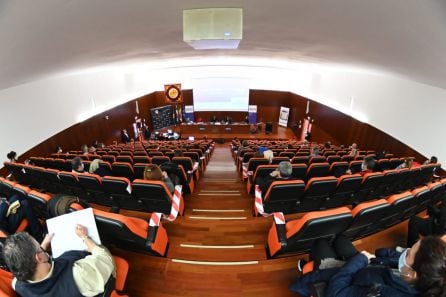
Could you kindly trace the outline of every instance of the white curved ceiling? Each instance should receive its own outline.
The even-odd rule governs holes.
[[[172,58],[184,58],[206,56],[266,57],[313,63],[334,64],[388,73],[414,81],[446,89],[446,0],[389,0],[385,1],[347,0],[248,0],[244,1],[160,0],[55,0],[21,1],[0,0],[0,89],[6,88],[60,74],[106,64],[155,61]],[[242,7],[244,11],[244,36],[238,50],[218,51],[195,51],[182,41],[182,9],[207,7]]]

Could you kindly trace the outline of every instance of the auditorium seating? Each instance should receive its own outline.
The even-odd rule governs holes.
[[[308,167],[306,175],[307,180],[309,180],[314,177],[320,177],[327,176],[329,173],[330,164],[325,162],[323,163],[313,163]]]
[[[127,250],[131,250],[139,252],[148,252],[155,255],[162,256],[166,255],[168,244],[169,243],[167,233],[161,222],[159,226],[149,226],[148,222],[142,219],[106,212],[96,209],[94,209],[95,220],[101,237],[101,241],[106,245],[116,246]]]
[[[150,181],[137,179],[133,181],[132,188],[132,194],[138,202],[139,206],[139,210],[150,212],[159,212],[163,213],[167,215],[171,213],[172,202],[173,198],[169,190],[166,186],[163,181]]]
[[[309,180],[306,184],[303,195],[297,202],[295,206],[295,212],[304,212],[318,210],[325,208],[325,201],[329,200],[329,196],[333,193],[337,185],[338,180],[334,177],[314,177]]]
[[[360,186],[362,182],[362,176],[359,174],[353,174],[351,175],[344,175],[338,178],[337,185],[335,191],[331,194],[329,198],[325,203],[325,207],[328,208],[336,207],[344,205],[352,204],[354,198],[354,194]]]
[[[391,210],[390,206],[385,199],[376,200],[365,202],[359,204],[351,211],[353,219],[351,224],[340,233],[348,238],[353,239],[364,237],[379,231],[383,229],[385,225],[386,221],[385,220]]]
[[[275,221],[269,231],[267,244],[269,255],[274,257],[284,253],[302,253],[308,251],[316,238],[325,238],[330,240],[347,228],[352,220],[352,212],[346,207],[343,207],[329,210],[312,212],[306,213],[302,218],[288,222],[285,224],[276,224]]]
[[[387,204],[388,202],[391,206],[391,211],[388,219],[386,222],[386,227],[391,226],[403,220],[408,218],[416,213],[417,204],[417,200],[415,199],[413,195],[409,190],[403,193],[391,195],[387,200]]]
[[[378,198],[374,191],[377,187],[382,181],[384,175],[382,173],[376,172],[371,172],[373,173],[368,173],[364,174],[362,182],[360,186],[357,190],[354,195],[354,203],[358,203],[369,200],[373,199]]]
[[[262,194],[263,206],[266,213],[278,212],[282,212],[286,214],[294,212],[296,204],[299,200],[303,194],[305,186],[302,180],[284,180],[282,181],[274,181],[270,186],[267,192]]]

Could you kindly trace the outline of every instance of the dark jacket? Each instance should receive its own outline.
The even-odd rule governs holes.
[[[39,296],[42,297],[49,296],[47,297],[56,296],[78,297],[82,296],[74,280],[73,273],[73,266],[74,262],[87,256],[89,253],[81,251],[68,251],[63,254],[54,260],[54,266],[52,276],[38,283],[30,283],[18,280],[15,286],[15,291],[22,296],[35,297]]]
[[[390,269],[382,266],[368,266],[368,259],[362,254],[358,254],[353,257],[341,268],[334,268],[322,270],[317,270],[298,279],[298,281],[290,286],[291,291],[298,293],[302,296],[311,296],[310,287],[312,283],[323,282],[327,282],[326,293],[326,297],[371,297],[375,296],[386,297],[413,297],[417,296],[417,291],[411,287]]]

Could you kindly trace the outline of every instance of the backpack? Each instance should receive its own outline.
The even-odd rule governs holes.
[[[50,217],[54,217],[62,215],[71,212],[70,206],[74,203],[78,203],[79,204],[85,208],[89,208],[90,206],[84,201],[80,199],[76,196],[72,196],[64,194],[59,194],[55,196],[48,202],[48,213]]]

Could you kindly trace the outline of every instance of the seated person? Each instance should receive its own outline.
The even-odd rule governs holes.
[[[15,163],[17,162],[17,153],[14,151],[9,152],[7,155],[7,159],[10,161],[8,162]]]
[[[271,163],[274,156],[274,152],[271,150],[267,149],[267,150],[263,152],[263,157],[266,158],[269,162],[270,163]]]
[[[437,164],[438,162],[438,158],[436,156],[432,156],[432,157],[424,162],[423,165],[432,164]]]
[[[162,171],[158,165],[154,164],[150,164],[145,167],[144,172],[144,180],[154,180],[163,181],[166,185],[170,192],[173,193],[174,191],[174,185],[172,181],[169,177],[166,171]]]
[[[415,242],[419,240],[420,236],[425,236],[434,235],[441,236],[446,234],[446,204],[444,200],[442,201],[441,206],[429,205],[427,211],[428,216],[426,218],[422,218],[415,215],[411,216],[409,220],[408,229],[408,233],[407,246],[409,247],[416,243]]]
[[[264,196],[266,194],[270,186],[274,181],[279,180],[291,180],[292,178],[292,164],[288,161],[282,161],[281,163],[280,161],[278,168],[267,176],[262,178],[257,178],[256,182],[259,186]]]
[[[25,232],[14,234],[7,237],[3,249],[3,254],[8,267],[15,277],[12,283],[14,290],[21,296],[96,296],[111,288],[114,282],[115,266],[113,258],[106,248],[99,246],[89,237],[87,228],[78,224],[73,231],[84,243],[88,252],[82,251],[69,251],[54,260],[46,251],[49,247],[53,235],[47,235],[40,245],[35,239]]]
[[[80,157],[76,157],[71,160],[72,172],[75,173],[85,173],[84,166],[84,165],[81,158]]]
[[[403,168],[411,169],[413,165],[413,158],[405,158],[404,162],[395,168],[396,170],[405,169]]]
[[[36,239],[43,240],[43,229],[37,218],[33,212],[32,208],[29,203],[26,199],[22,200],[19,199],[18,195],[14,195],[8,199],[4,198],[5,197],[0,198],[0,228],[6,231],[10,234],[15,233],[23,220],[25,219],[28,221],[28,225],[27,229]]]
[[[358,173],[362,176],[363,176],[368,173],[374,172],[375,166],[376,166],[376,162],[374,158],[372,156],[369,156],[365,157],[361,165],[361,169]],[[346,172],[348,174],[352,174],[357,172],[352,172],[349,168]]]
[[[350,146],[349,150],[350,149],[349,155],[355,157],[358,155],[359,155],[359,150],[357,149],[357,145],[358,144],[354,143]]]
[[[290,290],[297,293],[304,297],[311,295],[310,287],[312,283],[326,282],[326,296],[332,297],[363,296],[390,296],[394,297],[405,296],[417,296],[421,293],[425,296],[443,296],[446,291],[446,243],[439,237],[428,236],[417,242],[411,249],[407,249],[402,253],[389,253],[389,258],[398,257],[398,271],[382,265],[378,266],[368,265],[375,256],[366,251],[358,252],[349,240],[344,237],[336,238],[332,247],[326,239],[316,239],[310,253],[311,259],[314,260],[314,268],[313,272],[305,274],[290,286]],[[342,261],[346,261],[344,265]]]
[[[83,155],[87,155],[89,154],[89,150],[87,145],[85,144],[81,146],[81,150]]]
[[[99,164],[101,160],[99,159],[94,159],[90,164],[89,169],[89,173],[92,174],[96,174],[102,177],[111,175],[111,171],[110,173],[109,170],[99,166]]]
[[[318,146],[313,146],[311,149],[310,156],[320,156],[320,150]]]

